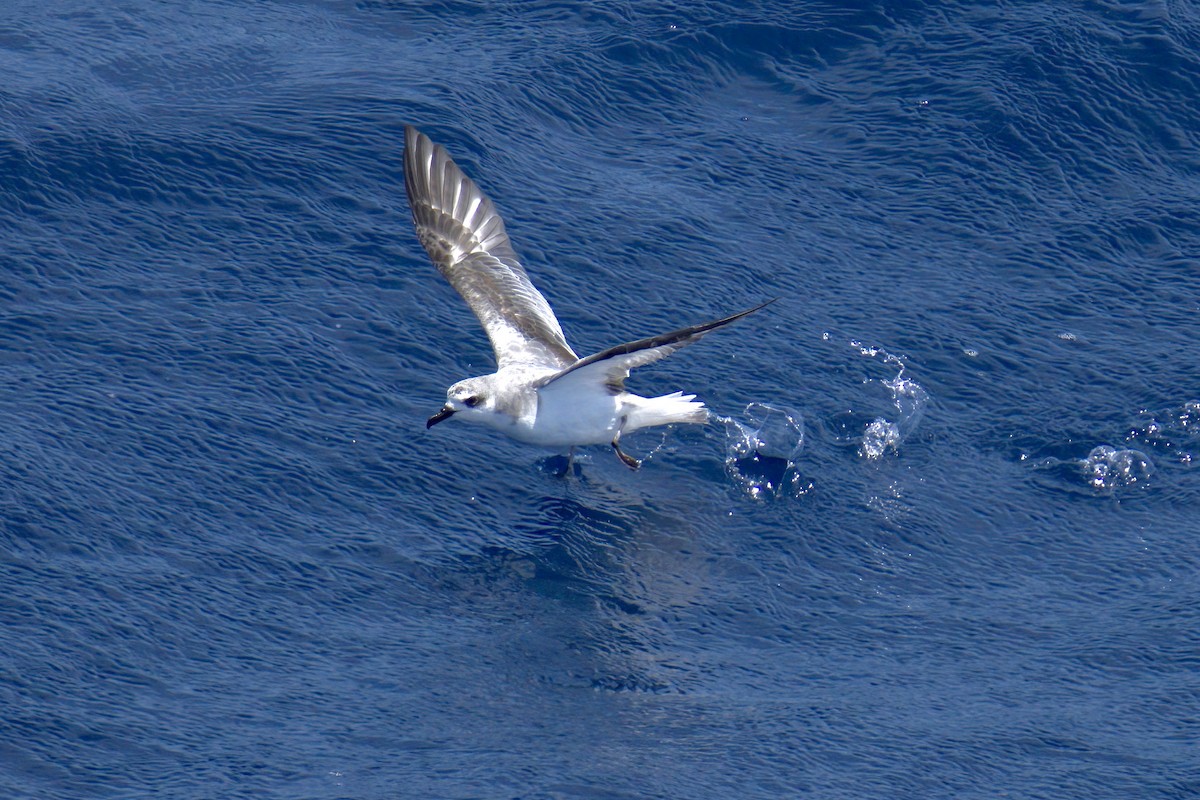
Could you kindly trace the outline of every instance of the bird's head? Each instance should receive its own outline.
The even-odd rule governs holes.
[[[484,417],[494,413],[495,397],[487,380],[481,377],[464,380],[453,385],[447,391],[447,400],[443,407],[427,421],[427,429],[453,415],[458,415],[469,421],[483,421]]]

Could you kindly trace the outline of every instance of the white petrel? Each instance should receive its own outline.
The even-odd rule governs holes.
[[[492,427],[519,441],[554,448],[609,443],[625,465],[637,470],[641,462],[619,449],[622,435],[641,428],[676,423],[704,423],[709,413],[694,395],[677,392],[651,399],[627,392],[623,385],[632,368],[658,361],[707,333],[760,309],[774,300],[724,318],[616,346],[580,359],[567,343],[559,323],[545,298],[532,284],[510,244],[504,223],[492,203],[452,160],[445,149],[412,127],[407,125],[404,160],[405,184],[418,238],[439,271],[462,296],[487,332],[497,360],[497,372],[460,381],[448,389],[446,404],[426,422],[428,428],[452,416]]]

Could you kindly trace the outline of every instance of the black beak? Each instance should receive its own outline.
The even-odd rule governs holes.
[[[431,417],[427,421],[426,427],[428,429],[440,422],[448,418],[455,413],[454,409],[448,406],[445,406]]]

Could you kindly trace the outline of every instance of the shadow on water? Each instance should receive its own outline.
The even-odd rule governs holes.
[[[475,553],[461,553],[437,568],[440,586],[471,596],[471,612],[495,616],[510,624],[511,636],[503,643],[514,663],[522,663],[548,683],[604,690],[646,692],[682,691],[667,619],[675,609],[693,604],[711,580],[708,562],[685,500],[662,500],[660,482],[622,482],[625,468],[619,464],[599,465],[585,462],[582,477],[537,476],[537,495],[523,514],[509,521],[511,527],[482,544]]]

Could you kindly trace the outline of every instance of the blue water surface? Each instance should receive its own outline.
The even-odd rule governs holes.
[[[568,2],[37,2],[13,0],[0,14],[0,797],[11,798],[914,798],[1199,798],[1200,789],[1200,8],[1187,2],[894,3]],[[779,302],[630,379],[638,392],[696,391],[720,417],[708,426],[636,434],[629,449],[650,459],[636,474],[597,447],[564,479],[552,455],[454,421],[424,430],[451,382],[493,369],[487,338],[415,241],[402,186],[401,151],[406,123],[441,141],[502,209],[514,244],[580,354],[718,316],[779,295]]]

